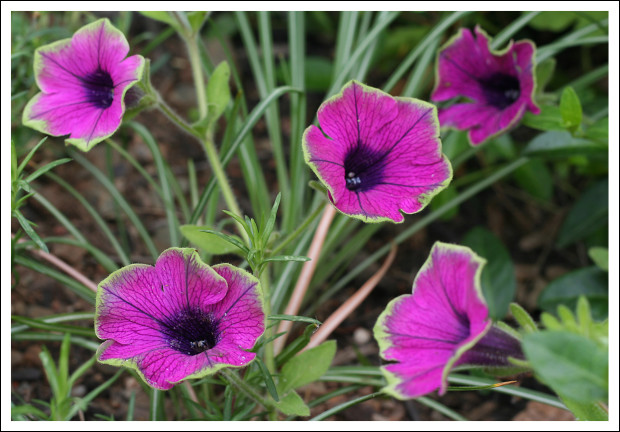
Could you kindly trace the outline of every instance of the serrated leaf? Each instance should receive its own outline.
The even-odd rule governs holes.
[[[318,379],[328,370],[336,351],[336,342],[333,340],[329,340],[318,346],[303,352],[290,360],[283,366],[278,383],[278,390],[279,394],[284,394],[289,391],[310,383]]]
[[[568,246],[576,241],[584,239],[589,235],[597,231],[608,224],[609,205],[608,198],[609,190],[607,178],[598,182],[584,192],[571,209],[563,223],[558,235],[557,246],[561,248]]]
[[[593,261],[601,270],[608,271],[609,269],[609,253],[608,248],[600,247],[593,247],[588,250],[588,254]]]
[[[514,268],[509,252],[501,242],[489,231],[480,227],[476,227],[468,232],[463,240],[463,244],[468,246],[478,254],[487,260],[487,264],[483,268],[481,276],[481,285],[483,294],[488,304],[489,314],[494,319],[503,319],[507,312],[510,304],[513,299],[516,288],[516,282]]]
[[[587,298],[591,308],[594,319],[599,320],[603,320],[607,318],[608,312],[608,274],[596,267],[592,266],[574,271],[552,281],[544,290],[538,298],[538,304],[544,310],[553,313],[555,313],[559,305],[565,305],[574,311],[576,306],[578,298],[583,295]]]
[[[216,235],[203,232],[205,230],[210,230],[211,226],[185,225],[181,225],[180,230],[184,237],[188,239],[191,243],[200,249],[210,254],[219,255],[232,253],[239,254],[240,250],[238,247],[221,238]]]
[[[587,139],[573,137],[568,131],[549,131],[539,135],[531,141],[530,141],[522,153],[527,156],[540,156],[558,158],[566,158],[573,157],[578,155],[604,158],[608,157],[608,146],[600,144]]]
[[[536,374],[560,396],[581,403],[594,402],[607,399],[608,391],[608,353],[593,341],[583,336],[565,331],[543,331],[524,336],[522,346],[526,357],[530,362]]]
[[[563,90],[560,101],[560,110],[564,124],[567,128],[573,133],[579,129],[582,119],[582,107],[578,96],[574,89],[569,86]]]
[[[303,416],[310,416],[310,409],[301,398],[294,390],[290,390],[287,395],[281,398],[280,402],[276,403],[275,405],[282,413],[286,415]]]

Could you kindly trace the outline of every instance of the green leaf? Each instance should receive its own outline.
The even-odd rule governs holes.
[[[481,278],[481,285],[483,294],[488,304],[490,316],[495,319],[500,320],[506,315],[510,304],[514,297],[516,286],[516,282],[514,268],[509,252],[501,242],[489,231],[481,227],[476,227],[468,232],[463,240],[463,244],[470,247],[479,255],[485,258],[487,262],[482,271]]]
[[[553,193],[553,177],[544,161],[538,158],[534,158],[527,163],[518,168],[513,174],[515,179],[519,186],[533,196],[545,201],[550,201]]]
[[[608,274],[596,267],[592,266],[574,271],[554,280],[547,286],[538,299],[539,306],[544,310],[550,312],[555,312],[558,306],[563,304],[575,311],[575,309],[579,296],[585,296],[589,302],[592,312],[593,317],[598,320],[606,319],[608,315]]]
[[[232,253],[239,254],[239,248],[235,245],[223,239],[216,235],[204,232],[206,230],[211,230],[211,226],[185,225],[181,225],[180,230],[184,237],[188,239],[193,244],[200,249],[208,253],[216,255],[228,254]],[[238,237],[237,241],[242,241]]]
[[[229,65],[226,61],[222,61],[215,69],[209,79],[206,90],[207,94],[207,99],[209,104],[208,123],[208,127],[209,127],[216,122],[225,110],[231,98],[229,83],[230,75],[231,74]]]
[[[593,261],[601,270],[608,271],[609,269],[609,253],[608,248],[602,247],[593,247],[588,250],[588,254]]]
[[[26,219],[19,210],[13,210],[13,216],[16,217],[20,224],[20,225],[24,231],[35,243],[40,249],[49,254],[49,250],[43,241],[39,236],[33,229],[31,225],[31,222]]]
[[[312,259],[310,257],[304,256],[281,255],[280,255],[279,256],[275,256],[264,259],[263,262],[291,262],[289,261],[304,262],[309,261]]]
[[[598,143],[608,146],[609,134],[609,117],[605,117],[598,120],[594,123],[587,127],[584,132],[584,136]]]
[[[275,223],[278,209],[280,204],[281,198],[281,193],[278,193],[275,200],[271,210],[270,215],[265,224],[261,234],[261,241],[262,245],[266,246],[273,230]]]
[[[305,347],[310,341],[312,334],[318,329],[319,325],[315,324],[309,324],[304,331],[303,334],[298,337],[292,342],[287,344],[283,349],[276,357],[276,366],[279,367],[286,362]]]
[[[188,20],[194,32],[199,32],[207,17],[210,12],[204,11],[192,11],[187,14]]]
[[[281,321],[283,320],[297,322],[302,322],[314,324],[319,326],[323,323],[315,319],[303,316],[289,315],[279,314],[277,315],[269,315],[268,318],[270,320],[276,320]]]
[[[565,130],[563,118],[559,107],[550,105],[543,105],[540,107],[541,111],[539,114],[534,114],[529,111],[526,112],[522,120],[522,124],[531,128],[544,131],[558,130],[563,131]]]
[[[559,158],[567,158],[579,155],[606,158],[608,157],[608,146],[597,143],[587,139],[573,137],[568,131],[548,131],[538,136],[528,143],[523,153],[526,156],[539,156]]]
[[[305,416],[309,416],[310,412],[309,408],[295,391],[291,390],[285,397],[281,398],[280,402],[275,405],[282,413],[286,415]]]
[[[516,303],[510,303],[510,311],[513,316],[525,333],[532,333],[538,331],[537,325],[533,319],[526,310]]]
[[[260,357],[256,357],[256,362],[263,377],[266,387],[273,399],[277,402],[280,400],[274,383],[271,375],[268,369]]]
[[[577,16],[575,12],[552,11],[545,11],[542,12],[530,21],[530,25],[537,30],[547,30],[555,32],[562,31],[575,22]]]
[[[141,14],[147,17],[167,24],[174,28],[177,32],[182,33],[182,28],[177,20],[172,17],[169,12],[165,11],[140,11]]]
[[[536,69],[535,73],[536,77],[536,93],[539,94],[543,93],[544,89],[549,82],[552,77],[555,70],[556,60],[552,57],[547,59],[536,65]]]
[[[279,394],[284,394],[289,391],[310,383],[318,379],[328,370],[336,351],[336,342],[333,340],[329,340],[318,346],[301,353],[290,360],[283,366],[278,383],[278,388]]]
[[[72,158],[65,158],[56,160],[44,166],[39,168],[34,172],[26,178],[26,182],[31,182],[48,171],[62,164],[72,161]]]
[[[565,127],[574,133],[580,128],[583,114],[582,113],[582,107],[578,96],[574,89],[570,86],[563,89],[560,101],[560,110]]]
[[[524,337],[522,345],[525,354],[537,375],[561,397],[580,403],[589,403],[608,399],[608,353],[593,341],[583,336],[565,331],[542,331],[537,333],[529,334]]]
[[[571,209],[563,223],[558,235],[557,246],[561,248],[565,247],[579,240],[583,240],[600,229],[608,225],[609,204],[608,199],[609,190],[608,183],[608,179],[603,179],[592,186],[584,192]]]

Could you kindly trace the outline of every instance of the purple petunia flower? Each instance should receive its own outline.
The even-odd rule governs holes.
[[[530,41],[525,40],[510,44],[503,52],[492,52],[489,48],[489,39],[486,33],[477,26],[473,36],[469,29],[463,29],[442,48],[438,57],[436,86],[431,96],[432,101],[443,101],[460,97],[471,98],[471,102],[457,103],[443,109],[439,108],[439,120],[442,127],[453,127],[460,130],[469,130],[469,139],[472,144],[476,145],[513,127],[519,122],[527,110],[535,114],[541,112],[532,99],[535,89],[534,66],[535,45]]]
[[[88,151],[97,143],[112,135],[120,126],[125,108],[124,97],[126,91],[141,78],[144,66],[144,57],[137,55],[127,57],[129,46],[125,36],[106,19],[102,19],[78,29],[71,39],[65,39],[36,49],[34,57],[34,69],[37,85],[43,91],[28,102],[23,114],[23,124],[52,136],[71,135],[65,142],[74,145],[84,151]]]
[[[511,367],[508,357],[524,359],[519,340],[494,325],[488,317],[488,309],[481,293],[480,276],[485,260],[466,247],[437,242],[433,247],[429,258],[421,268],[414,282],[412,294],[401,296],[391,301],[379,317],[373,331],[379,344],[382,357],[386,360],[395,362],[381,367],[389,385],[383,390],[400,399],[415,398],[439,389],[439,394],[444,394],[447,387],[447,376],[454,366],[469,365],[491,368],[504,368]]]
[[[247,272],[227,264],[222,264],[211,267],[201,261],[195,249],[170,248],[162,253],[154,266],[135,264],[127,266],[113,273],[98,285],[95,325],[97,337],[107,339],[98,349],[98,360],[104,363],[135,368],[148,384],[157,389],[166,390],[185,378],[200,378],[228,366],[236,367],[247,366],[255,357],[255,353],[249,352],[266,329],[262,295],[258,280]]]
[[[405,219],[399,210],[411,214],[422,210],[434,196],[447,186],[452,177],[451,165],[442,153],[436,109],[433,105],[416,99],[393,97],[388,94],[352,80],[343,89],[341,93],[325,101],[318,110],[318,118],[322,132],[317,126],[310,126],[303,135],[303,148],[306,161],[328,189],[328,197],[337,209],[347,215],[369,222],[387,221],[401,222]]]

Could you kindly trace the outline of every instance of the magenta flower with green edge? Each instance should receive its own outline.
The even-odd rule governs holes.
[[[533,42],[526,40],[511,43],[504,51],[494,52],[489,50],[489,36],[477,26],[474,34],[468,29],[461,29],[460,33],[445,44],[438,55],[436,85],[430,99],[435,102],[464,97],[472,102],[456,103],[446,108],[439,108],[439,120],[442,127],[451,127],[461,130],[469,130],[468,136],[472,145],[477,145],[514,127],[522,118],[527,110],[537,115],[540,111],[533,99],[535,88],[535,46]]]
[[[442,154],[436,110],[433,105],[416,99],[392,96],[386,93],[351,80],[340,93],[325,101],[318,110],[318,118],[321,129],[313,125],[306,129],[303,138],[303,148],[306,161],[327,188],[330,201],[340,212],[367,222],[393,221],[401,223],[404,219],[401,211],[409,214],[419,212],[430,202],[431,198],[447,186],[452,177],[452,168],[446,157]]]
[[[74,145],[84,151],[90,150],[94,145],[110,136],[119,128],[125,109],[124,96],[126,91],[141,79],[144,66],[144,57],[137,55],[127,57],[129,46],[125,36],[105,18],[80,28],[71,39],[66,39],[38,48],[34,55],[34,68],[36,83],[41,90],[27,105],[23,113],[23,124],[42,132],[54,136],[71,135],[65,142]]]
[[[488,316],[488,309],[481,292],[480,277],[485,260],[466,247],[436,242],[429,257],[420,270],[414,282],[412,294],[401,296],[391,301],[379,317],[374,329],[374,334],[379,344],[381,356],[391,363],[381,367],[388,384],[384,391],[400,399],[408,399],[418,397],[439,389],[439,395],[444,394],[447,388],[447,376],[455,366],[477,366],[487,368],[508,368],[513,367],[508,358],[524,359],[519,340],[512,335],[493,325]]]
[[[265,329],[265,316],[263,308],[263,299],[258,280],[247,272],[228,264],[220,264],[212,267],[202,262],[195,249],[170,248],[162,253],[154,266],[135,264],[127,266],[113,273],[99,284],[96,302],[95,328],[97,336],[105,341],[100,347],[97,354],[98,360],[103,363],[134,368],[147,384],[157,389],[167,390],[186,378],[199,378],[213,373],[224,367],[240,367],[248,365],[256,356],[250,351]]]

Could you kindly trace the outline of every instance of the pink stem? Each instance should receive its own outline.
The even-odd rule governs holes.
[[[301,304],[311,280],[323,245],[332,221],[336,213],[335,207],[327,205],[318,226],[308,252],[309,261],[305,262],[284,314],[289,315],[296,315],[299,311]],[[274,341],[274,354],[278,354],[282,349],[286,341],[288,334],[286,334]],[[276,333],[289,332],[293,323],[290,321],[281,321]]]
[[[72,267],[63,261],[51,254],[46,252],[39,249],[31,249],[30,252],[49,262],[53,264],[57,267],[62,270],[70,276],[90,289],[96,293],[97,291],[97,286],[94,282]],[[23,239],[18,242],[25,242]],[[13,233],[11,237],[14,237]]]
[[[395,257],[397,249],[396,243],[394,243],[388,256],[379,270],[369,279],[365,283],[354,295],[349,298],[335,311],[329,317],[312,336],[309,343],[302,351],[312,348],[321,344],[362,302],[371,292],[385,274]]]

